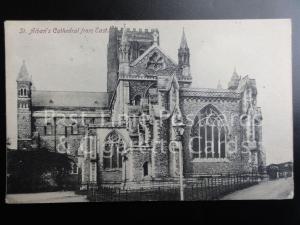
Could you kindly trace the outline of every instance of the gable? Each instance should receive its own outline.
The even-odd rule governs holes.
[[[162,51],[157,45],[152,45],[149,49],[145,51],[142,55],[133,62],[130,64],[132,71],[138,72],[139,71],[143,71],[148,74],[149,73],[154,73],[164,71],[172,71],[177,68],[177,64],[169,57],[164,53]]]

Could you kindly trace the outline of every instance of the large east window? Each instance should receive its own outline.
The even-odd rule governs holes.
[[[226,127],[224,123],[224,119],[217,109],[211,105],[209,105],[201,110],[199,114],[195,117],[191,131],[191,138],[192,158],[195,159],[200,158],[204,159],[213,158],[226,158]]]

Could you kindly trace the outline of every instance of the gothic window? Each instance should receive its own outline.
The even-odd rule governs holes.
[[[226,128],[224,123],[224,119],[222,116],[213,106],[209,105],[209,106],[202,109],[195,119],[191,131],[191,138],[192,144],[191,142],[192,152],[192,158],[225,158],[226,156],[225,150]]]
[[[163,69],[165,65],[164,60],[164,58],[156,52],[155,52],[149,57],[149,61],[147,63],[146,68],[148,69],[152,69],[156,71],[160,69]]]
[[[118,168],[122,168],[122,156],[121,154],[124,149],[124,142],[122,138],[120,137],[118,133],[114,131],[107,136],[105,140],[105,143],[103,155],[103,168],[105,169]]]
[[[143,174],[144,176],[148,176],[149,171],[148,170],[148,162],[145,162],[143,165]]]
[[[27,91],[28,90],[24,89],[24,96],[27,96]]]
[[[23,88],[21,88],[21,92],[20,96],[23,96]]]

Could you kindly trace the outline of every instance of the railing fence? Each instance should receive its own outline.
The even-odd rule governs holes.
[[[139,182],[141,183],[133,182],[126,182],[126,185],[111,183],[103,183],[99,185],[90,183],[86,184],[88,200],[97,202],[108,201],[176,201],[180,200],[180,192],[179,181],[161,180],[159,181]],[[259,182],[263,177],[258,174],[250,173],[252,174],[228,174],[214,175],[202,177],[184,177],[184,200],[192,201],[199,200],[216,200],[227,194],[259,183]]]

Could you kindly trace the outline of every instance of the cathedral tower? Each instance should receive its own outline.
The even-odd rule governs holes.
[[[18,141],[17,146],[18,144],[18,149],[22,150],[23,149],[30,150],[31,146],[32,128],[31,120],[32,116],[31,109],[31,88],[32,84],[31,79],[29,76],[25,63],[25,61],[23,61],[17,80],[17,123]]]
[[[109,39],[107,49],[107,92],[112,93],[116,90],[117,80],[118,82],[119,71],[123,71],[124,68],[120,68],[118,67],[125,64],[123,63],[128,63],[128,65],[140,56],[150,47],[155,43],[159,46],[159,33],[157,29],[145,30],[132,28],[134,29],[124,28],[119,28],[111,26],[109,30]],[[121,61],[119,61],[122,54]],[[125,60],[128,61],[128,62],[123,61]]]

